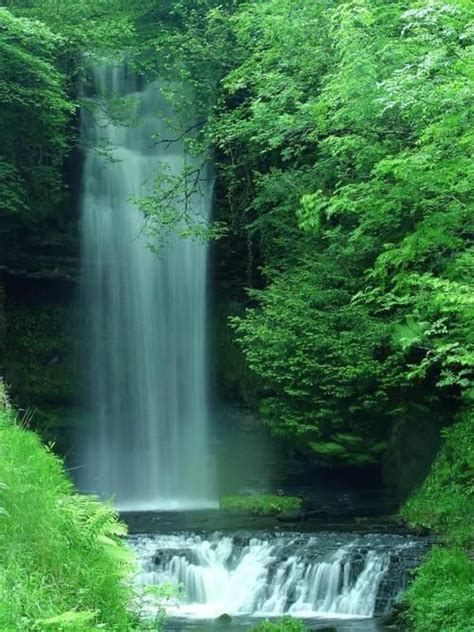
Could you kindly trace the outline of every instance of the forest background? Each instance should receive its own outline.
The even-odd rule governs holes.
[[[184,122],[190,118],[190,103],[200,122],[184,136],[190,152],[213,157],[216,171],[216,217],[210,226],[188,216],[182,201],[198,185],[195,172],[155,181],[153,192],[137,201],[151,238],[163,238],[178,227],[186,237],[218,239],[244,253],[243,284],[248,290],[247,310],[231,316],[230,326],[252,374],[244,396],[262,415],[273,432],[304,456],[359,466],[406,459],[412,437],[443,436],[444,443],[423,486],[416,492],[411,476],[397,488],[402,500],[413,493],[401,512],[414,526],[432,528],[447,538],[448,547],[437,550],[421,571],[412,591],[412,620],[418,630],[463,629],[474,610],[472,578],[474,434],[472,373],[474,364],[473,223],[474,8],[470,0],[431,1],[335,0],[186,1],[58,0],[12,1],[0,8],[0,204],[2,215],[15,215],[30,233],[69,223],[63,211],[71,202],[65,179],[71,157],[79,153],[78,116],[88,76],[88,56],[121,55],[150,79],[169,80],[169,98]],[[128,103],[108,94],[109,115],[130,125]]]

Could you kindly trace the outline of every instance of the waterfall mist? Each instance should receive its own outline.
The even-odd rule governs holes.
[[[83,352],[86,381],[86,421],[79,438],[79,481],[82,489],[107,497],[113,496],[121,510],[209,507],[215,504],[213,465],[209,452],[209,419],[207,313],[207,270],[208,248],[204,243],[172,236],[157,256],[147,246],[147,237],[143,234],[144,218],[129,199],[146,191],[144,184],[157,169],[178,175],[186,164],[193,164],[181,142],[157,143],[152,138],[157,131],[165,138],[178,136],[165,122],[166,105],[155,82],[147,85],[121,67],[103,65],[95,68],[94,75],[97,93],[134,97],[138,125],[126,126],[110,121],[105,114],[83,112],[80,137],[86,150],[81,201],[81,224],[83,287],[81,301],[86,343]],[[200,186],[202,193],[190,197],[191,213],[208,218],[211,212],[212,190],[211,178],[202,176]],[[105,160],[97,148],[109,146],[113,160]]]

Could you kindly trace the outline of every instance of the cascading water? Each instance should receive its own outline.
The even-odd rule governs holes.
[[[169,610],[172,615],[195,618],[214,618],[224,613],[234,616],[249,616],[268,617],[286,615],[309,618],[344,619],[368,618],[381,614],[391,606],[398,595],[406,586],[408,570],[417,564],[426,546],[425,541],[399,536],[355,536],[351,534],[322,533],[311,535],[291,533],[274,535],[254,534],[228,536],[217,533],[209,536],[186,534],[151,536],[135,536],[129,539],[142,566],[136,582],[143,585],[169,583],[183,586],[184,596]]]
[[[180,141],[167,144],[154,142],[153,135],[159,132],[166,138],[178,135],[166,128],[164,101],[156,84],[145,85],[123,68],[103,65],[94,70],[97,97],[92,102],[97,106],[93,115],[85,111],[82,118],[82,143],[87,147],[83,179],[81,232],[83,277],[82,308],[86,320],[87,427],[81,429],[79,480],[82,488],[105,497],[114,496],[120,509],[129,510],[205,507],[214,505],[212,465],[208,451],[208,425],[209,421],[206,322],[206,287],[207,249],[204,244],[173,237],[157,256],[149,250],[143,231],[144,218],[129,200],[146,191],[144,184],[157,169],[177,176],[191,160]],[[100,94],[132,98],[136,104],[138,126],[120,126],[101,114]],[[208,219],[211,208],[212,186],[210,177],[202,177],[200,194],[195,194],[189,201],[192,213]],[[113,160],[104,159],[99,150],[108,147]]]

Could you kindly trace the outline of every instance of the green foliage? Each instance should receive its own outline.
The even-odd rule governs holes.
[[[414,493],[402,509],[402,515],[412,526],[428,528],[444,535],[457,545],[474,546],[474,421],[471,414],[466,414],[463,418],[446,431],[444,444],[426,480],[420,489]]]
[[[474,358],[473,309],[473,221],[474,7],[468,0],[353,0],[143,1],[135,0],[12,0],[1,11],[0,74],[1,211],[39,217],[60,208],[65,198],[60,168],[75,142],[71,123],[76,112],[76,81],[86,72],[80,59],[85,47],[95,54],[116,49],[133,52],[131,63],[151,77],[169,79],[168,98],[173,103],[177,137],[193,159],[179,176],[158,175],[150,195],[137,201],[153,234],[174,231],[205,238],[226,235],[222,224],[195,223],[187,212],[188,201],[196,194],[210,154],[216,158],[219,219],[226,219],[231,235],[249,243],[249,270],[255,281],[246,313],[231,323],[258,385],[261,410],[273,430],[314,456],[365,464],[381,459],[394,419],[417,423],[420,410],[443,417],[446,424],[471,404]],[[41,451],[36,439],[5,422],[0,463],[1,498],[0,533],[14,524],[0,548],[5,555],[0,588],[8,598],[0,604],[0,621],[6,629],[20,612],[26,626],[90,626],[125,616],[123,588],[109,588],[122,571],[106,566],[120,547],[100,548],[92,525],[105,509],[73,495],[53,457]],[[457,544],[472,543],[472,419],[465,417],[446,433],[444,446],[424,486],[410,500],[402,512],[413,525],[439,530]],[[455,549],[435,552],[417,577],[409,596],[416,630],[467,630],[472,612],[472,565]],[[36,362],[45,363],[54,347],[25,321],[19,321],[16,339],[22,352]],[[254,499],[252,512],[280,511],[282,499]],[[107,94],[108,112],[123,121],[124,103]],[[249,498],[222,499],[229,510],[249,510]],[[43,454],[34,473],[28,478],[30,452]],[[116,523],[107,513],[102,532],[108,538]],[[40,398],[44,383],[34,377],[31,390]],[[261,629],[293,629],[266,622]],[[51,470],[48,488],[37,488]],[[203,123],[190,128],[190,119]]]
[[[373,443],[373,436],[367,442],[360,436],[353,434],[336,433],[333,437],[334,441],[320,442],[310,442],[309,446],[312,452],[321,457],[331,457],[343,460],[349,464],[362,465],[366,465],[378,462],[380,456],[384,454],[387,448],[387,443],[381,440],[377,443]]]
[[[151,191],[147,194],[133,200],[145,218],[145,228],[147,233],[152,239],[152,249],[159,251],[160,247],[166,243],[174,234],[182,238],[203,241],[221,239],[226,233],[226,226],[221,222],[213,221],[202,215],[195,212],[196,205],[202,201],[206,202],[209,189],[209,180],[213,177],[209,168],[207,159],[201,158],[197,162],[189,155],[181,171],[178,175],[171,174],[169,170],[161,170],[153,175],[151,186]],[[180,147],[180,151],[184,151],[184,147]]]
[[[37,436],[19,426],[12,411],[4,408],[0,412],[0,496],[2,511],[0,517],[0,629],[5,630],[90,630],[100,628],[122,630],[139,629],[130,609],[134,594],[128,579],[134,567],[131,555],[121,539],[127,530],[117,519],[117,515],[109,506],[99,503],[95,498],[76,494],[65,474],[62,462],[49,449],[42,446]]]
[[[415,580],[408,591],[406,597],[410,606],[409,619],[414,629],[418,632],[436,632],[440,630],[452,632],[468,632],[474,630],[474,562],[468,558],[463,550],[455,548],[444,549],[436,547],[431,553],[429,558],[417,572]]]
[[[67,42],[68,46],[80,51],[97,52],[101,53],[105,50],[120,51],[136,42],[134,24],[138,11],[143,12],[139,6],[147,3],[119,0],[60,0],[11,0],[7,3],[9,10],[20,16],[25,16],[46,24],[56,33],[60,33]],[[73,71],[78,69],[77,65]]]
[[[63,194],[60,170],[67,151],[67,124],[75,109],[75,104],[67,97],[67,78],[61,66],[64,55],[65,40],[42,23],[26,18],[17,18],[4,8],[0,8],[0,27],[2,31],[0,42],[0,133],[0,183],[2,191],[0,210],[12,213],[37,213],[40,207],[52,209],[63,200]]]
[[[301,621],[288,617],[286,617],[278,621],[274,622],[267,620],[262,622],[253,628],[253,632],[303,632],[307,629],[305,625]]]
[[[285,514],[298,514],[302,506],[302,500],[297,497],[282,496],[262,495],[257,494],[253,495],[229,496],[220,498],[220,509],[233,513],[246,513],[263,516]]]
[[[273,430],[320,454],[362,463],[378,460],[393,418],[409,415],[415,424],[417,406],[457,410],[467,391],[474,367],[472,238],[474,207],[472,198],[473,60],[472,6],[463,2],[422,1],[408,7],[405,2],[281,2],[271,1],[240,4],[229,20],[236,45],[234,65],[220,83],[220,94],[209,127],[220,154],[219,169],[228,191],[229,216],[239,215],[258,247],[266,282],[264,289],[249,292],[253,301],[245,316],[232,321],[250,367],[263,380],[262,408]],[[367,445],[359,450],[333,438],[342,432]]]
[[[311,452],[341,457],[350,462],[357,462],[365,457],[369,462],[379,455],[369,452],[384,439],[384,429],[374,432],[374,426],[388,397],[384,383],[383,344],[389,333],[383,323],[374,322],[364,306],[352,303],[350,292],[344,288],[345,270],[326,265],[316,259],[278,276],[264,291],[253,292],[252,296],[260,301],[260,309],[250,309],[244,319],[234,319],[233,323],[251,368],[263,379],[266,389],[264,404],[261,410],[276,433],[310,446]],[[332,443],[326,440],[333,435]]]
[[[219,396],[228,401],[240,401],[251,402],[256,387],[254,375],[250,375],[245,357],[241,348],[237,342],[228,321],[229,317],[235,310],[235,305],[232,301],[228,301],[224,300],[217,301],[214,307],[213,332],[213,346],[216,364],[219,368],[219,376],[218,385],[220,389]]]
[[[408,614],[415,630],[426,632],[445,630],[461,631],[474,629],[474,563],[471,558],[474,544],[474,422],[471,409],[444,434],[444,443],[428,477],[419,490],[415,492],[402,509],[402,515],[412,527],[423,527],[442,534],[450,548],[435,548],[416,574],[415,579],[407,594],[407,598],[410,608]]]
[[[228,234],[227,224],[214,218],[210,220],[197,214],[193,208],[215,179],[211,163],[214,142],[211,135],[211,127],[207,123],[212,117],[212,110],[217,96],[216,87],[220,79],[233,61],[233,52],[229,45],[232,34],[229,18],[238,0],[219,2],[215,0],[190,0],[183,2],[151,2],[135,23],[143,41],[134,50],[133,65],[150,78],[157,78],[171,111],[167,118],[171,131],[171,138],[154,137],[156,148],[173,146],[176,150],[185,152],[186,160],[178,173],[160,170],[152,178],[149,193],[134,200],[144,215],[147,232],[159,246],[174,233],[184,238],[200,240],[217,240]]]
[[[18,130],[17,117],[25,109],[42,158],[48,165],[48,194],[61,189],[58,168],[69,148],[65,129],[75,106],[67,90],[84,71],[78,57],[86,44],[96,54],[120,46],[140,72],[164,79],[176,129],[176,139],[155,139],[156,143],[176,142],[190,157],[181,174],[158,173],[148,194],[136,201],[155,240],[175,231],[186,237],[221,238],[233,232],[249,243],[249,271],[255,260],[263,272],[245,315],[232,321],[239,342],[258,381],[260,406],[274,432],[291,439],[311,454],[365,465],[381,459],[393,419],[402,415],[416,420],[418,407],[457,411],[467,391],[474,367],[472,280],[473,276],[472,233],[473,56],[472,7],[462,0],[382,3],[376,0],[306,2],[302,0],[154,2],[85,0],[81,3],[13,0],[1,14],[7,30],[5,77],[14,81],[15,108],[3,131]],[[10,211],[28,206],[34,185],[44,198],[43,185],[27,170],[25,155],[37,165],[33,139],[24,138],[29,151],[16,150],[23,138],[8,138],[4,143],[11,155],[0,169]],[[208,174],[208,156],[215,154],[220,221],[210,224],[193,216],[188,209]],[[107,96],[109,114],[122,118],[124,105]],[[55,144],[56,151],[46,151],[44,139]],[[13,72],[23,58],[22,73]]]
[[[0,11],[0,28],[2,32],[0,43],[0,186],[2,193],[0,200],[0,211],[19,215],[26,225],[38,230],[38,225],[46,220],[57,223],[64,219],[64,208],[69,202],[64,180],[65,161],[78,144],[78,131],[79,83],[85,81],[89,68],[88,56],[102,56],[113,51],[115,59],[125,56],[134,44],[137,50],[139,40],[135,28],[137,21],[144,11],[143,3],[120,0],[62,0],[10,0]],[[113,112],[118,100],[111,95],[108,101],[109,110]]]

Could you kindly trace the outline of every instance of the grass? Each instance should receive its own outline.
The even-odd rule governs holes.
[[[474,419],[467,415],[445,432],[445,442],[424,484],[408,501],[402,509],[401,514],[412,526],[427,528],[447,537],[452,544],[473,548],[474,542]]]
[[[402,515],[411,526],[426,528],[443,536],[446,546],[442,548],[434,548],[431,554],[419,569],[406,597],[409,606],[408,619],[414,630],[421,632],[474,632],[474,563],[472,559],[474,540],[474,419],[467,413],[445,433],[445,442],[424,484],[408,501],[402,509]]]
[[[220,508],[225,511],[233,513],[244,513],[261,516],[275,516],[284,514],[297,515],[301,510],[303,500],[297,497],[270,495],[259,495],[239,495],[222,497],[220,501]]]
[[[62,461],[48,448],[42,445],[37,434],[21,428],[2,391],[0,399],[0,631],[26,630],[91,630],[100,628],[126,632],[139,628],[138,619],[130,608],[134,595],[129,579],[134,568],[133,559],[122,540],[125,530],[112,509],[93,498],[77,494],[65,473]]]
[[[469,559],[464,550],[456,548],[434,548],[428,559],[420,568],[413,583],[406,596],[410,606],[409,617],[413,629],[419,632],[433,632],[437,631],[456,632],[474,632],[474,562]]]

